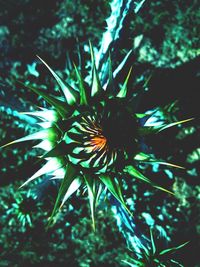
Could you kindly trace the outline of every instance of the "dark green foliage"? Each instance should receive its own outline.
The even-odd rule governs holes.
[[[1,218],[0,225],[1,229],[0,238],[0,266],[42,266],[72,266],[76,267],[81,266],[93,266],[97,267],[104,266],[118,266],[119,262],[125,257],[127,248],[125,242],[120,234],[115,235],[117,231],[112,214],[99,212],[97,216],[99,222],[97,226],[97,232],[91,231],[91,222],[89,218],[84,218],[89,211],[85,206],[85,200],[83,199],[82,204],[77,206],[77,199],[74,198],[71,205],[66,205],[62,212],[56,225],[47,231],[46,226],[47,222],[46,219],[50,214],[54,200],[52,199],[54,194],[44,196],[42,201],[37,197],[37,193],[32,187],[32,193],[28,195],[25,193],[21,196],[19,191],[15,191],[19,184],[18,182],[4,188],[0,190],[1,199],[0,197],[1,205],[0,210]],[[27,222],[22,226],[22,220],[18,217],[19,212],[30,215],[31,225]],[[19,207],[16,207],[16,202],[19,202]],[[32,200],[27,201],[27,197]],[[24,204],[20,206],[23,200]]]

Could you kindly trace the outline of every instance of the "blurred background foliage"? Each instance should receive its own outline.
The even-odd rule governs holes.
[[[187,267],[199,267],[200,233],[200,188],[199,184],[200,166],[200,141],[199,103],[200,57],[199,28],[200,14],[199,1],[193,0],[189,2],[180,0],[172,1],[147,1],[137,16],[132,12],[128,15],[122,37],[118,43],[119,51],[119,58],[114,58],[116,62],[140,41],[130,64],[134,70],[133,80],[142,81],[144,73],[152,75],[147,90],[141,94],[139,108],[141,112],[160,106],[164,106],[177,100],[174,115],[179,119],[195,117],[195,121],[169,130],[163,134],[148,139],[146,145],[151,152],[162,158],[186,167],[186,170],[173,170],[150,165],[144,168],[144,172],[154,181],[173,190],[175,197],[159,191],[132,179],[124,182],[124,192],[131,210],[133,210],[136,229],[148,236],[149,227],[154,227],[165,240],[160,246],[175,246],[190,240],[189,245],[182,249],[173,257]],[[119,230],[113,214],[104,206],[100,208],[97,214],[97,232],[92,232],[89,212],[85,196],[80,196],[82,201],[77,201],[77,195],[71,199],[70,204],[66,204],[53,228],[46,230],[47,219],[51,212],[59,184],[55,181],[49,181],[44,177],[22,189],[17,188],[39,168],[35,161],[36,151],[31,149],[33,143],[24,143],[1,150],[0,159],[1,164],[0,215],[0,266],[79,266],[83,267],[112,266],[128,266],[122,261],[131,255],[123,235]],[[17,80],[32,82],[50,92],[56,91],[57,87],[49,74],[36,59],[36,53],[43,58],[66,79],[70,69],[69,57],[73,62],[78,62],[77,54],[80,48],[83,62],[89,58],[85,50],[89,39],[95,47],[99,47],[106,25],[105,20],[111,11],[108,1],[92,0],[60,0],[56,1],[20,0],[2,0],[0,12],[0,117],[0,145],[35,131],[34,121],[27,116],[21,116],[18,112],[33,110],[36,106],[46,106],[43,100],[18,84]]]

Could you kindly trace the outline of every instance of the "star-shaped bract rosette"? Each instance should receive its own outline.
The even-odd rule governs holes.
[[[25,113],[38,118],[41,130],[5,145],[32,140],[41,140],[36,146],[44,151],[41,158],[46,160],[46,164],[28,179],[22,186],[43,175],[50,175],[50,179],[61,179],[61,184],[52,214],[49,221],[49,225],[53,223],[55,215],[71,195],[81,187],[87,188],[88,195],[91,211],[93,227],[95,228],[95,210],[100,200],[101,193],[107,189],[121,204],[129,213],[129,211],[122,193],[121,178],[119,177],[131,176],[169,193],[169,191],[155,184],[141,173],[137,167],[137,162],[149,163],[152,164],[157,163],[180,168],[182,167],[176,165],[157,160],[151,155],[146,154],[140,151],[140,140],[143,134],[156,133],[175,125],[191,120],[192,119],[170,123],[165,121],[155,122],[154,113],[135,114],[132,102],[132,97],[128,96],[128,84],[132,69],[128,70],[126,78],[122,84],[117,84],[113,77],[112,63],[109,57],[109,66],[107,75],[108,81],[103,85],[99,76],[100,71],[97,71],[93,49],[90,43],[91,61],[91,80],[90,84],[87,83],[78,68],[74,65],[74,70],[76,74],[77,84],[76,88],[69,83],[62,80],[50,67],[45,61],[38,57],[49,70],[59,85],[61,97],[47,94],[46,92],[30,85],[25,86],[40,96],[49,104],[49,108],[40,108],[40,110]],[[145,123],[141,125],[140,120],[145,117]],[[115,90],[110,90],[115,84]]]

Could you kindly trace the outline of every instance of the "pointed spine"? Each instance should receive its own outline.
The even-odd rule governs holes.
[[[128,82],[132,71],[132,67],[131,67],[126,78],[122,87],[117,95],[117,97],[121,98],[125,98],[127,94],[128,88]]]
[[[88,103],[87,95],[86,92],[84,84],[84,81],[79,71],[75,65],[74,66],[76,74],[79,84],[80,100],[80,105],[87,105]]]
[[[106,83],[103,87],[106,91],[113,92],[114,92],[115,87],[114,83],[113,74],[112,63],[111,56],[109,53],[108,64],[108,79]]]
[[[56,80],[62,90],[63,93],[65,97],[68,104],[70,105],[74,105],[76,103],[77,99],[77,94],[73,88],[66,82],[63,81],[51,68],[47,63],[38,56],[37,56],[40,60],[48,69]]]
[[[45,174],[49,174],[54,171],[62,167],[63,162],[57,159],[51,158],[53,159],[48,160],[46,164],[41,168],[31,177],[24,183],[20,186],[20,188],[24,186],[30,182],[41,176]]]
[[[52,128],[47,128],[49,129],[45,129],[35,133],[29,135],[18,139],[8,143],[0,147],[1,148],[17,143],[26,141],[35,140],[41,140],[39,139],[43,140],[48,139],[49,141],[53,141],[55,140],[57,136],[57,132]]]
[[[99,94],[102,90],[102,88],[100,82],[98,73],[96,67],[95,61],[93,48],[91,44],[91,42],[89,42],[90,50],[91,54],[92,68],[92,78],[91,95],[92,97]]]
[[[55,204],[51,215],[49,219],[49,221],[47,227],[50,227],[55,221],[55,216],[61,206],[62,205],[64,204],[63,200],[65,199],[66,202],[66,197],[65,197],[68,193],[70,189],[71,185],[73,182],[77,177],[77,170],[70,164],[68,164],[66,169],[66,173],[65,174],[64,179],[62,179],[62,182],[58,192],[58,196],[57,196]]]
[[[57,110],[57,111],[62,117],[66,117],[68,115],[69,111],[67,109],[65,102],[63,102],[59,100],[55,97],[48,94],[47,93],[40,90],[29,85],[26,85],[21,82],[19,82],[21,85],[29,89],[34,92],[38,95],[40,96]]]

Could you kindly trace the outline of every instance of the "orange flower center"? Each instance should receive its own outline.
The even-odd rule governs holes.
[[[93,148],[92,147],[92,151],[97,151],[97,150],[99,151],[105,148],[107,143],[107,138],[106,140],[105,136],[101,135],[97,135],[99,136],[96,136],[92,138],[91,137],[90,144],[91,144]]]

